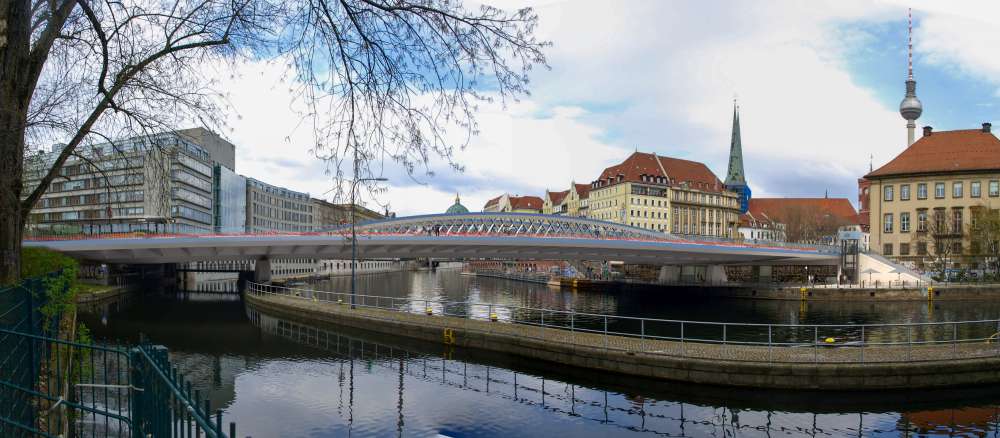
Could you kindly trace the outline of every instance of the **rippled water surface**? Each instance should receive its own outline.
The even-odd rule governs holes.
[[[121,303],[96,308],[82,319],[103,339],[135,340],[140,332],[170,348],[173,359],[238,426],[239,435],[259,437],[340,436],[623,436],[998,436],[1000,388],[898,393],[839,394],[738,390],[644,380],[539,364],[503,355],[475,352],[330,326],[308,325],[282,320],[250,308],[231,295],[189,294],[176,296],[142,295]],[[359,280],[359,291],[382,295],[481,301],[678,319],[786,323],[863,323],[995,318],[1000,310],[994,303],[932,303],[855,304],[695,299],[691,293],[672,296],[639,290],[609,294],[550,290],[546,286],[463,276],[454,271],[366,275]],[[324,290],[347,290],[348,279],[338,278],[315,286]]]

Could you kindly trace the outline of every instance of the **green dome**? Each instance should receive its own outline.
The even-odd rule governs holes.
[[[469,213],[468,209],[460,203],[460,197],[456,193],[455,203],[446,210],[446,214],[460,214]]]

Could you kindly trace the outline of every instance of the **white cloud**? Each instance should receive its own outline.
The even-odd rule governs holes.
[[[724,178],[729,142],[731,99],[737,92],[742,107],[743,135],[748,177],[756,195],[819,195],[828,187],[833,195],[853,197],[856,178],[866,172],[871,154],[877,166],[901,151],[905,138],[904,124],[893,105],[886,105],[853,80],[843,59],[848,48],[873,42],[866,33],[846,31],[886,22],[901,23],[906,7],[895,2],[829,1],[767,3],[749,2],[545,1],[501,0],[501,6],[537,5],[541,17],[540,36],[555,43],[548,55],[554,70],[533,75],[532,97],[508,108],[486,107],[479,117],[481,135],[456,157],[467,171],[459,175],[435,160],[435,178],[420,178],[424,186],[399,178],[381,200],[403,215],[442,211],[452,203],[455,191],[461,192],[464,205],[477,211],[487,199],[505,191],[541,195],[544,189],[566,189],[571,181],[589,182],[605,167],[623,159],[633,148],[703,161]],[[231,99],[242,117],[233,121],[230,135],[238,147],[238,171],[267,181],[318,195],[332,187],[322,165],[308,155],[311,130],[290,110],[288,86],[281,81],[283,66],[246,65],[230,82]],[[942,10],[939,2],[917,2],[922,17],[918,47],[937,63],[956,64],[976,74],[1000,78],[1000,61],[988,49],[1000,45],[1000,34],[961,7]]]

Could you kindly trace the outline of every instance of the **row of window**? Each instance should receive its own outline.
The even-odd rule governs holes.
[[[973,198],[981,198],[981,181],[972,181],[969,185],[969,196]],[[942,182],[938,182],[934,184],[934,197],[937,199],[942,199],[946,197],[946,183]],[[899,201],[911,200],[910,184],[899,184]],[[988,192],[989,197],[1000,197],[1000,181],[993,180],[989,181]],[[952,198],[962,198],[964,195],[964,182],[952,182]],[[916,188],[917,192],[916,195],[917,199],[928,199],[928,187],[927,183],[917,183]],[[887,185],[883,187],[883,201],[893,201],[895,196],[893,185]]]
[[[916,242],[915,248],[911,248],[911,243],[898,243],[898,256],[904,256],[914,255],[923,256],[928,255],[928,247],[927,242]],[[963,249],[961,241],[951,242],[951,244],[948,248],[950,254],[958,255],[962,254]],[[891,243],[887,243],[883,245],[883,255],[891,256],[895,255],[894,250],[896,245]],[[940,254],[944,253],[946,249],[943,242],[937,242],[935,248],[935,253]],[[915,255],[910,252],[915,250]]]
[[[932,231],[936,233],[944,233],[948,232],[959,235],[962,231],[963,219],[963,208],[952,208],[950,223],[944,208],[936,208],[933,213]],[[918,209],[916,212],[916,232],[924,232],[928,231],[928,209]],[[911,232],[911,212],[903,212],[899,214],[899,223],[898,228],[900,232]],[[895,217],[893,213],[887,213],[883,215],[883,233],[893,233],[896,227],[894,220]]]

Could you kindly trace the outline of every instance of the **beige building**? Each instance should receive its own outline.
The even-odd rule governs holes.
[[[566,215],[576,217],[588,217],[590,185],[586,184],[579,184],[572,182],[569,192],[564,202],[566,207]]]
[[[732,238],[736,236],[739,214],[739,198],[737,193],[726,190],[723,184],[703,163],[660,156],[653,154],[635,152],[620,164],[605,169],[599,178],[592,183],[588,197],[588,217],[659,231],[683,234],[725,237]]]
[[[569,190],[557,192],[554,192],[546,190],[545,196],[543,200],[543,205],[542,214],[548,214],[563,215],[567,213],[567,206],[565,202],[569,194]]]
[[[948,254],[949,261],[957,268],[964,262],[973,268],[972,247],[968,234],[974,211],[979,208],[1000,209],[1000,140],[993,134],[989,123],[984,123],[980,129],[933,132],[931,127],[924,127],[923,136],[888,163],[865,176],[862,183],[869,188],[871,248],[885,256],[913,262],[920,267],[936,255]]]

